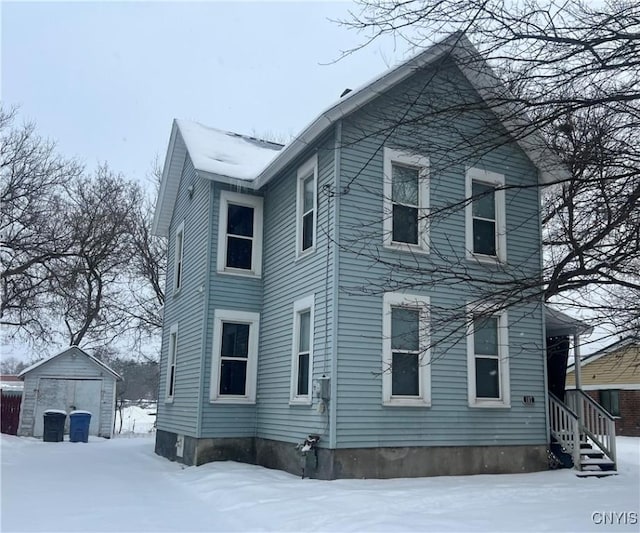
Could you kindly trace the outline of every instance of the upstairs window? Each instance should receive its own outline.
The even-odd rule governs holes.
[[[175,234],[174,255],[174,292],[178,292],[182,286],[183,282],[183,266],[184,244],[184,220],[178,227]]]
[[[291,403],[311,404],[311,389],[313,366],[314,296],[312,295],[294,302],[294,322],[291,379]]]
[[[255,401],[255,389],[256,381],[259,314],[255,313],[238,311],[216,310],[214,317],[214,340],[210,397],[212,401],[226,401],[230,403],[251,403]]]
[[[390,405],[406,405],[425,406],[430,404],[430,370],[428,320],[429,299],[425,296],[394,293],[385,293],[383,304],[383,403]]]
[[[384,218],[383,227],[384,235],[383,239],[385,246],[407,250],[428,251],[428,228],[427,221],[429,202],[428,171],[429,160],[425,157],[385,148],[384,153]]]
[[[299,169],[297,175],[297,225],[296,229],[297,239],[297,243],[296,248],[298,256],[311,252],[315,248],[317,217],[317,172],[318,174],[317,156],[314,156]]]
[[[467,257],[482,260],[505,261],[506,257],[505,198],[504,193],[504,175],[473,168],[467,171],[466,183],[467,197],[470,199],[466,209],[467,225]]]
[[[218,256],[218,272],[260,277],[261,273],[262,245],[262,198],[253,196],[224,191],[221,193],[220,206]]]
[[[166,383],[166,391],[165,398],[167,402],[172,402],[174,397],[175,389],[176,369],[176,365],[178,341],[178,324],[172,326],[170,330],[168,353]]]
[[[486,407],[508,407],[510,402],[509,393],[508,343],[506,311],[499,314],[493,315],[473,314],[468,333],[468,346],[469,402],[471,406]]]

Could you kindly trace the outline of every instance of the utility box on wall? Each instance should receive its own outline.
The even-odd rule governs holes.
[[[313,380],[313,387],[314,395],[318,398],[324,401],[330,400],[330,378],[326,376]]]

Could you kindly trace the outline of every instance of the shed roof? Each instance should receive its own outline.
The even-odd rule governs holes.
[[[121,376],[107,365],[95,357],[89,354],[76,346],[72,346],[58,353],[40,361],[24,369],[18,376],[19,378],[24,379],[25,375],[40,367],[48,364],[57,358],[69,353],[86,357],[91,362],[101,369],[106,371],[112,375],[117,380],[122,380]]]
[[[196,169],[214,164],[214,172],[201,168],[211,179],[227,182],[231,179],[243,179],[246,187],[258,189],[267,183],[287,166],[336,122],[361,108],[380,95],[406,79],[420,69],[430,65],[446,56],[454,60],[464,75],[485,101],[492,101],[491,107],[508,131],[528,131],[528,119],[516,110],[506,88],[479,53],[462,32],[456,32],[431,46],[420,53],[345,95],[322,112],[280,151],[273,142],[269,148],[265,141],[205,127],[199,124],[197,139],[192,143],[188,132],[184,142]],[[174,120],[153,223],[153,233],[167,236],[178,190],[179,172],[171,162],[178,132],[189,128],[189,122]],[[541,183],[549,184],[568,177],[567,170],[536,131],[530,131],[528,135],[519,135],[516,141],[539,170]],[[230,177],[229,165],[219,159],[229,159],[229,154],[211,159],[209,154],[217,150],[207,144],[223,133],[222,139],[227,145],[229,140],[223,136],[236,136],[239,143],[252,144],[246,140],[251,139],[267,151],[263,153],[263,166],[259,168],[257,152],[251,151],[251,164],[231,165],[234,171],[243,170]],[[217,133],[207,140],[207,135],[200,135],[207,129]],[[217,174],[220,167],[224,167],[224,174]]]

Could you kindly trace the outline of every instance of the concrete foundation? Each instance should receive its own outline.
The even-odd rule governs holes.
[[[189,465],[200,465],[211,461],[232,460],[282,470],[297,475],[319,479],[419,477],[457,475],[535,472],[548,469],[547,445],[499,446],[408,447],[333,449],[319,448],[302,455],[297,449],[295,444],[257,438],[231,438],[199,439],[185,436],[183,457],[176,457],[177,434],[159,430],[156,436],[156,453],[169,459]]]

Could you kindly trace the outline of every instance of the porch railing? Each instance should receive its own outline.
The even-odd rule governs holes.
[[[565,450],[572,455],[573,461],[576,468],[580,469],[580,440],[579,423],[577,414],[554,395],[549,392],[550,426],[552,435]]]
[[[609,413],[583,391],[574,389],[566,391],[566,403],[570,410],[577,415],[579,423],[579,431],[588,437],[616,464],[615,423],[613,416]]]

